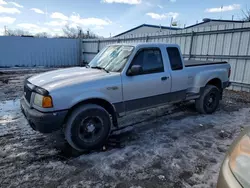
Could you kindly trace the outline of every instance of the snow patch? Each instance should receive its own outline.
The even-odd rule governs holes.
[[[14,121],[16,121],[17,117],[18,113],[19,115],[20,109],[20,101],[18,100],[11,100],[7,101],[1,101],[0,106],[0,126],[1,124],[6,125],[8,123],[10,123]]]

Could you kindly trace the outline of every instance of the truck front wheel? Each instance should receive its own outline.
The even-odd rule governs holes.
[[[79,151],[89,150],[96,149],[102,147],[105,143],[110,133],[111,125],[111,121],[109,113],[102,107],[94,104],[88,104],[77,107],[79,108],[74,109],[69,117],[66,122],[65,133],[65,137],[69,144],[75,149]]]
[[[200,96],[195,102],[195,104],[197,111],[203,114],[210,114],[216,111],[217,107],[218,107],[220,98],[220,92],[218,88],[216,86],[212,85],[206,85],[203,92],[202,92]]]

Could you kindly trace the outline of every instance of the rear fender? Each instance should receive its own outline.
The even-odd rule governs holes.
[[[224,67],[223,69],[207,70],[202,71],[197,74],[196,75],[194,79],[193,86],[190,88],[189,88],[188,92],[195,93],[200,93],[201,90],[206,86],[208,82],[216,78],[220,80],[221,82],[229,80],[228,79],[228,74],[226,69]],[[223,83],[220,84],[223,85]]]

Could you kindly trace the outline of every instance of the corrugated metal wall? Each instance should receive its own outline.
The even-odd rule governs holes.
[[[226,61],[230,63],[232,68],[232,72],[231,77],[232,85],[231,89],[236,90],[246,91],[250,92],[250,22],[246,23],[238,23],[223,25],[218,25],[206,27],[192,28],[181,30],[164,32],[160,34],[142,35],[136,35],[128,37],[116,38],[97,40],[83,40],[82,46],[83,50],[83,61],[89,62],[95,55],[95,54],[105,46],[109,44],[118,43],[129,43],[152,42],[174,43],[179,44],[185,59],[190,59],[218,61]]]
[[[80,56],[80,48],[79,39],[72,39],[50,38],[40,38],[24,37],[20,37],[2,36],[0,39],[0,67],[26,66],[30,67],[37,66],[55,67],[64,66],[73,66],[79,64]]]

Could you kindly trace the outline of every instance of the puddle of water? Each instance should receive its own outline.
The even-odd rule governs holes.
[[[0,106],[0,122],[1,124],[5,124],[5,123],[10,121],[16,118],[17,115],[20,111],[20,101],[19,99],[17,100],[11,100],[5,101],[1,101]]]
[[[13,100],[1,101],[0,106],[0,117],[6,114],[6,112],[12,111],[16,111],[19,110],[20,105],[20,101],[19,99],[17,100]]]

